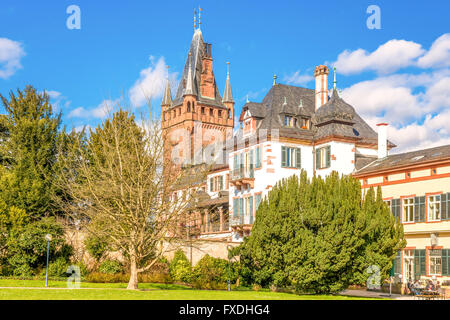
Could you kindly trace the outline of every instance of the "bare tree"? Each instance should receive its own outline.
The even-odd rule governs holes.
[[[61,143],[60,154],[64,155],[60,160],[59,185],[64,191],[64,197],[60,197],[65,203],[65,208],[74,221],[82,221],[82,228],[96,236],[107,241],[114,248],[122,253],[130,267],[130,277],[127,289],[138,289],[138,274],[150,269],[166,252],[186,242],[185,230],[179,226],[185,225],[187,209],[195,205],[197,192],[194,185],[188,182],[194,175],[197,181],[204,179],[206,171],[197,169],[193,176],[192,169],[182,168],[170,160],[165,149],[166,138],[158,120],[148,120],[138,124],[131,113],[121,109],[111,114],[94,130],[90,130],[89,135],[71,133],[69,143]],[[181,196],[174,197],[175,186],[188,186]]]

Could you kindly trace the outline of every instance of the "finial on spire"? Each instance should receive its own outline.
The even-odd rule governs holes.
[[[301,98],[300,101],[299,108],[302,108],[303,106],[303,102]]]
[[[229,74],[229,64],[231,63],[227,62],[227,77]]]
[[[287,105],[286,95],[285,97],[284,95],[284,101],[283,105]]]
[[[248,94],[247,93],[246,102],[247,103],[249,103],[250,102],[248,98]]]
[[[199,9],[198,24],[199,28],[198,26],[199,30],[201,27],[201,11],[203,10],[199,5]]]
[[[166,85],[163,97],[161,104],[163,106],[170,106],[172,103],[171,92],[170,88],[169,75],[169,66],[166,66],[167,70]]]
[[[196,29],[196,15],[197,13],[195,9],[194,10],[194,32]]]
[[[333,87],[335,90],[336,88],[336,67],[333,67],[334,76]]]
[[[274,87],[277,83],[276,82],[277,76],[278,75],[274,74],[273,79],[274,79],[273,81],[273,85]]]

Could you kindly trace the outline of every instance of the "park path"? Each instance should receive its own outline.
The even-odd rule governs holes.
[[[414,300],[414,297],[409,295],[393,294],[392,293],[389,297],[389,293],[379,292],[370,291],[364,290],[360,290],[348,289],[341,292],[340,291],[340,295],[354,296],[358,297],[375,298],[388,298],[396,300]]]

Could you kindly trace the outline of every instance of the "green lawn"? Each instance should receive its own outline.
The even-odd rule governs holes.
[[[108,300],[125,300],[129,299],[144,300],[252,300],[336,300],[361,299],[355,297],[324,295],[299,295],[266,291],[231,291],[231,292],[216,290],[195,290],[180,285],[168,284],[169,285],[144,283],[139,284],[140,290],[133,291],[125,290],[127,284],[123,283],[81,283],[81,289],[58,289],[66,287],[66,282],[62,281],[49,281],[49,288],[39,288],[44,286],[45,282],[40,280],[26,280],[0,279],[0,287],[15,287],[13,288],[4,288],[0,289],[0,300]]]

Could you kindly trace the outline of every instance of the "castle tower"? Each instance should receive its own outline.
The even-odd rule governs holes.
[[[199,145],[197,141],[201,141],[201,149],[212,143],[225,140],[232,133],[234,125],[234,103],[231,92],[228,72],[223,100],[219,92],[213,70],[213,60],[211,52],[211,44],[205,43],[200,28],[196,28],[194,32],[181,78],[174,99],[169,99],[170,93],[169,83],[167,83],[161,107],[162,111],[161,121],[164,135],[168,138],[166,150],[179,161],[192,164],[194,160],[198,161]]]

